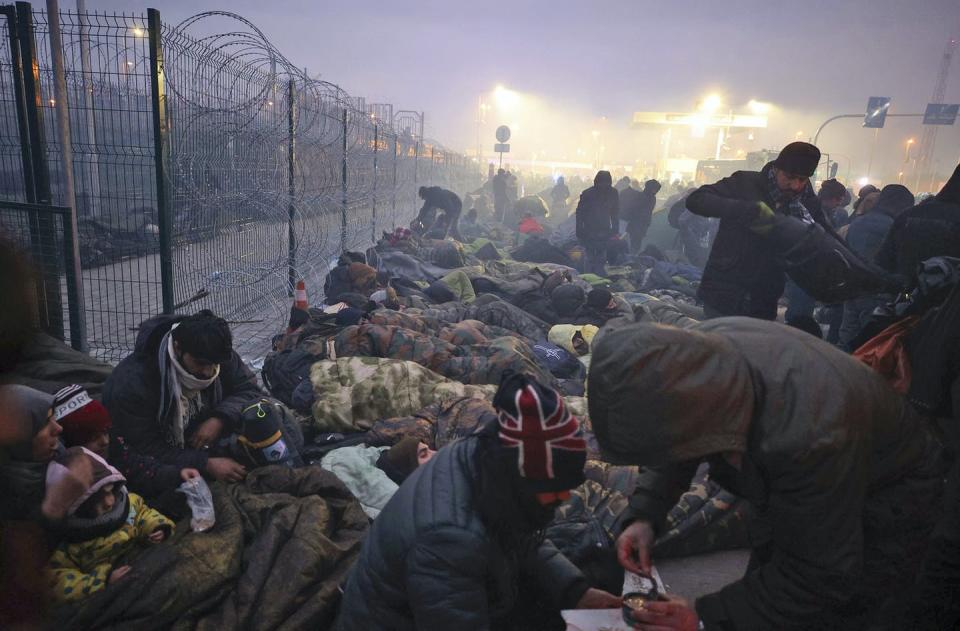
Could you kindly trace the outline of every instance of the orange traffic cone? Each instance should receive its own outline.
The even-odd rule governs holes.
[[[300,278],[295,285],[294,300],[294,308],[305,310],[309,309],[308,299],[304,280]]]

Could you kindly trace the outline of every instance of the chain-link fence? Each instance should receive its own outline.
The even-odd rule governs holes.
[[[365,249],[381,232],[409,222],[417,210],[416,188],[425,184],[438,184],[462,193],[478,185],[476,170],[464,157],[423,140],[423,114],[353,97],[331,83],[316,80],[284,57],[253,24],[236,15],[220,12],[201,14],[175,26],[163,24],[152,9],[144,16],[59,13],[68,110],[87,331],[91,351],[113,361],[131,351],[139,322],[156,313],[209,308],[234,322],[241,351],[253,359],[264,352],[270,335],[281,326],[288,310],[292,283],[303,277],[316,299],[329,266],[342,249]],[[3,11],[13,27],[0,48],[0,199],[70,205],[56,120],[48,15],[20,3]],[[9,228],[0,215],[0,230]]]

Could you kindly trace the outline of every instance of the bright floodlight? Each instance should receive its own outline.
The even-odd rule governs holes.
[[[762,102],[752,99],[748,103],[748,107],[753,114],[758,115],[763,115],[769,113],[771,107],[771,103]]]
[[[498,85],[494,91],[494,97],[498,108],[504,111],[508,111],[514,109],[519,102],[520,96],[517,92],[508,89],[501,85]]]
[[[707,113],[712,113],[718,110],[722,104],[722,100],[719,94],[710,94],[704,98],[699,109]]]
[[[865,177],[863,177],[858,180],[860,187],[866,186],[870,182],[869,178]]]

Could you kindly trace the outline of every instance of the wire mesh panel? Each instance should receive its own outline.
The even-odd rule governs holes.
[[[78,14],[60,12],[63,47],[88,335],[92,352],[114,362],[132,350],[139,322],[163,310],[164,278],[171,278],[173,310],[191,312],[207,307],[233,322],[240,353],[253,360],[269,350],[269,337],[281,327],[289,310],[292,280],[305,279],[313,301],[319,301],[323,279],[343,249],[365,250],[382,231],[409,223],[419,207],[416,187],[434,181],[461,193],[477,185],[475,174],[451,170],[448,160],[424,155],[422,114],[352,96],[334,84],[314,79],[284,57],[251,22],[229,12],[202,13],[174,26],[152,22],[142,15]],[[0,53],[0,199],[23,200],[25,194],[21,152],[26,139],[20,138],[9,42],[3,38]],[[45,137],[43,150],[54,204],[66,202],[54,108],[47,16],[34,10],[39,80],[38,120]],[[164,274],[162,252],[170,252],[170,274]]]
[[[27,255],[35,271],[34,280],[36,295],[34,315],[37,327],[56,337],[66,340],[71,340],[70,309],[77,307],[69,303],[67,283],[72,279],[67,273],[67,265],[72,255],[70,248],[70,212],[69,208],[4,201],[0,201],[0,231],[8,242]]]

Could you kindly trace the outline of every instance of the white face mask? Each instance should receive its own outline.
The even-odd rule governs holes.
[[[192,391],[201,391],[211,386],[215,382],[219,375],[220,369],[220,364],[216,365],[213,376],[208,379],[201,379],[194,376],[182,366],[177,357],[174,348],[174,341],[171,335],[168,345],[168,354],[177,374],[177,378],[183,390]]]

